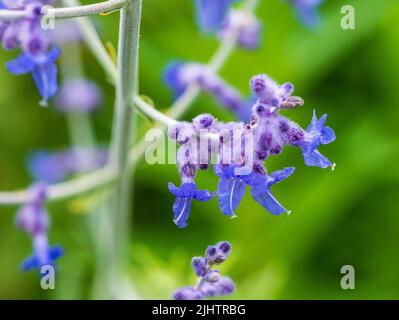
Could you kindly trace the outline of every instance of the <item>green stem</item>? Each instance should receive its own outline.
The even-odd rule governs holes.
[[[115,186],[108,201],[111,205],[109,212],[112,216],[113,230],[112,235],[114,247],[114,256],[110,268],[112,283],[118,291],[119,285],[123,283],[121,278],[129,257],[129,252],[130,210],[132,191],[130,169],[128,163],[128,156],[134,128],[135,118],[130,105],[134,95],[138,92],[138,57],[140,24],[142,0],[130,0],[127,6],[121,10],[118,51],[118,74],[116,84],[116,99],[115,112],[112,141],[111,146],[111,164],[115,169],[117,177]],[[128,295],[133,296],[136,294],[130,289]]]

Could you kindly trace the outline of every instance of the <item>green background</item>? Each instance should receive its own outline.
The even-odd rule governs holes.
[[[172,196],[167,189],[168,181],[179,183],[175,165],[149,165],[141,162],[136,172],[135,185],[130,272],[142,297],[168,299],[176,287],[195,283],[195,278],[190,268],[190,257],[202,254],[207,245],[223,240],[231,241],[233,248],[231,257],[220,269],[235,280],[237,288],[232,299],[399,299],[398,253],[399,221],[398,199],[399,189],[399,132],[398,128],[399,106],[399,3],[394,0],[327,1],[321,8],[322,25],[314,30],[306,29],[295,17],[292,9],[286,2],[278,0],[263,0],[257,13],[264,26],[261,48],[254,52],[237,49],[221,72],[222,76],[245,95],[249,94],[248,81],[253,74],[267,73],[279,82],[292,81],[295,86],[295,94],[304,98],[305,104],[301,109],[283,113],[306,128],[315,106],[319,115],[328,113],[327,124],[334,128],[338,139],[333,144],[321,147],[320,151],[338,164],[335,171],[305,166],[299,150],[287,147],[282,155],[271,158],[265,163],[270,171],[289,166],[296,166],[295,174],[272,189],[284,206],[292,210],[292,215],[275,217],[267,213],[247,194],[237,211],[238,218],[231,220],[220,213],[216,199],[206,203],[193,203],[188,228],[180,230],[172,222]],[[50,205],[52,224],[50,238],[52,243],[62,243],[67,254],[59,260],[55,291],[42,291],[36,273],[21,273],[19,263],[32,250],[29,237],[17,230],[14,223],[16,208],[0,208],[0,298],[68,299],[89,297],[93,271],[93,244],[88,233],[86,209],[95,199],[88,197]],[[68,135],[64,116],[52,108],[40,108],[37,104],[39,98],[30,76],[12,77],[3,66],[0,76],[0,190],[23,189],[32,182],[25,167],[28,153],[39,148],[58,150],[68,146]],[[171,96],[160,77],[164,66],[173,58],[206,62],[217,47],[217,39],[199,33],[195,24],[192,0],[144,0],[140,61],[140,92],[150,97],[161,110],[171,104]],[[103,87],[105,98],[104,106],[92,116],[98,140],[105,144],[109,138],[114,94],[101,69],[86,47],[82,47],[85,73]],[[202,112],[209,112],[224,120],[233,120],[232,115],[219,106],[208,95],[201,95],[185,117],[189,119]],[[116,47],[119,16],[115,13],[105,17],[96,17],[95,21],[103,41],[109,41]],[[356,30],[342,30],[340,9],[343,4],[352,4],[356,11]],[[348,264],[354,266],[356,273],[356,290],[342,290],[340,268]],[[215,190],[218,181],[210,169],[198,175],[199,187]],[[1,50],[0,57],[1,66],[17,54]],[[148,124],[141,120],[142,133]]]

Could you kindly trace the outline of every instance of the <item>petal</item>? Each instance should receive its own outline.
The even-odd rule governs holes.
[[[221,210],[223,214],[230,216],[235,216],[234,212],[238,206],[242,199],[245,193],[246,187],[245,182],[240,179],[220,179],[218,186],[218,199]]]
[[[8,71],[14,75],[18,75],[25,74],[31,72],[32,72],[35,67],[35,65],[34,61],[30,59],[27,55],[23,54],[19,56],[16,59],[6,63],[6,68],[7,66]]]
[[[336,137],[335,138],[335,134],[332,128],[328,127],[324,127],[323,131],[323,135],[321,137],[320,142],[323,144],[328,144],[334,141]]]
[[[215,194],[210,192],[207,190],[197,190],[194,196],[194,199],[198,200],[196,201],[204,202],[208,201],[213,198]]]
[[[303,154],[304,159],[307,166],[317,166],[322,168],[326,168],[332,165],[328,158],[324,156],[316,149],[314,150],[303,150],[302,154]]]
[[[28,271],[35,268],[38,268],[39,264],[40,264],[36,256],[30,256],[23,261],[21,265],[21,269],[24,271]]]
[[[279,215],[285,212],[288,212],[276,199],[272,194],[268,188],[263,186],[256,186],[251,188],[251,193],[255,201],[259,203],[261,205],[272,214],[275,215]]]
[[[62,246],[58,245],[53,245],[49,250],[49,256],[51,261],[54,261],[60,257],[64,255],[64,250]]]
[[[174,220],[173,220],[176,225],[180,228],[185,228],[187,225],[187,221],[189,216],[191,204],[191,198],[176,198],[174,204],[173,203]]]
[[[58,88],[57,79],[57,65],[52,62],[44,65],[38,66],[33,70],[32,74],[33,78],[41,96],[42,96],[44,101],[46,101],[55,94]]]
[[[277,183],[287,178],[295,171],[295,167],[287,167],[282,170],[276,171],[270,174],[271,179],[272,177],[272,182],[269,186]]]
[[[317,110],[313,109],[313,113],[312,117],[311,122],[306,130],[307,132],[311,132],[317,130],[318,125],[318,121],[316,113],[316,111]]]

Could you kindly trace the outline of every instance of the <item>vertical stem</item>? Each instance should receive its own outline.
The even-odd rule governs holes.
[[[142,0],[129,0],[128,5],[121,10],[120,17],[119,42],[118,47],[118,72],[116,84],[116,97],[115,114],[111,150],[111,164],[114,165],[118,176],[115,187],[110,198],[113,221],[113,237],[114,245],[113,272],[115,272],[113,278],[117,286],[115,289],[119,291],[121,273],[129,256],[129,230],[130,224],[129,217],[131,200],[129,199],[132,193],[131,182],[131,177],[128,165],[128,153],[132,139],[135,120],[131,107],[131,102],[138,89],[138,60],[140,24]]]

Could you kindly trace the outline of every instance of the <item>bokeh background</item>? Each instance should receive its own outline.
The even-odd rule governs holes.
[[[237,211],[238,218],[233,220],[221,215],[216,199],[206,203],[193,203],[188,228],[180,230],[172,222],[172,196],[167,189],[168,181],[179,182],[174,165],[149,165],[141,161],[135,177],[134,205],[130,273],[143,298],[168,299],[176,287],[195,283],[195,278],[190,268],[190,257],[202,254],[207,245],[223,240],[232,242],[233,252],[221,270],[233,278],[238,288],[232,299],[399,299],[399,255],[399,212],[398,207],[399,183],[399,89],[399,3],[394,0],[326,1],[321,8],[322,24],[314,30],[307,29],[296,19],[292,9],[284,0],[262,0],[257,14],[265,25],[261,48],[253,52],[238,49],[222,70],[221,75],[245,95],[249,94],[248,81],[253,74],[267,73],[279,82],[291,81],[296,85],[295,93],[305,99],[305,107],[283,113],[306,127],[315,106],[319,114],[328,113],[327,124],[335,129],[337,141],[319,149],[338,165],[334,171],[305,166],[299,150],[287,147],[282,154],[267,161],[269,171],[295,165],[295,174],[272,189],[283,205],[292,210],[292,215],[275,217],[267,213],[247,194]],[[67,253],[58,263],[56,291],[41,291],[36,273],[21,273],[19,263],[31,250],[30,239],[14,227],[15,208],[0,208],[0,299],[56,299],[89,298],[94,266],[93,245],[88,229],[88,208],[95,200],[94,195],[50,205],[52,224],[50,242],[63,244]],[[27,154],[36,149],[59,150],[69,145],[65,116],[52,108],[41,108],[36,104],[39,99],[30,76],[12,77],[3,66],[0,75],[0,190],[23,189],[32,182],[26,169]],[[171,104],[171,95],[162,81],[162,70],[171,58],[206,62],[217,47],[217,40],[200,33],[195,25],[193,0],[144,0],[140,63],[141,93],[150,97],[161,110]],[[85,73],[103,88],[105,99],[103,107],[92,116],[98,141],[106,145],[110,134],[114,93],[102,70],[86,48],[82,46]],[[189,119],[202,112],[210,112],[220,119],[233,120],[232,115],[207,95],[201,95],[184,118]],[[118,14],[93,18],[103,40],[117,46]],[[356,9],[356,30],[340,29],[340,7],[351,3]],[[347,264],[354,265],[356,272],[356,290],[340,289],[340,267]],[[217,177],[211,171],[199,173],[199,187],[216,190]],[[17,54],[0,51],[0,66]],[[140,119],[141,133],[148,127],[148,121]]]

